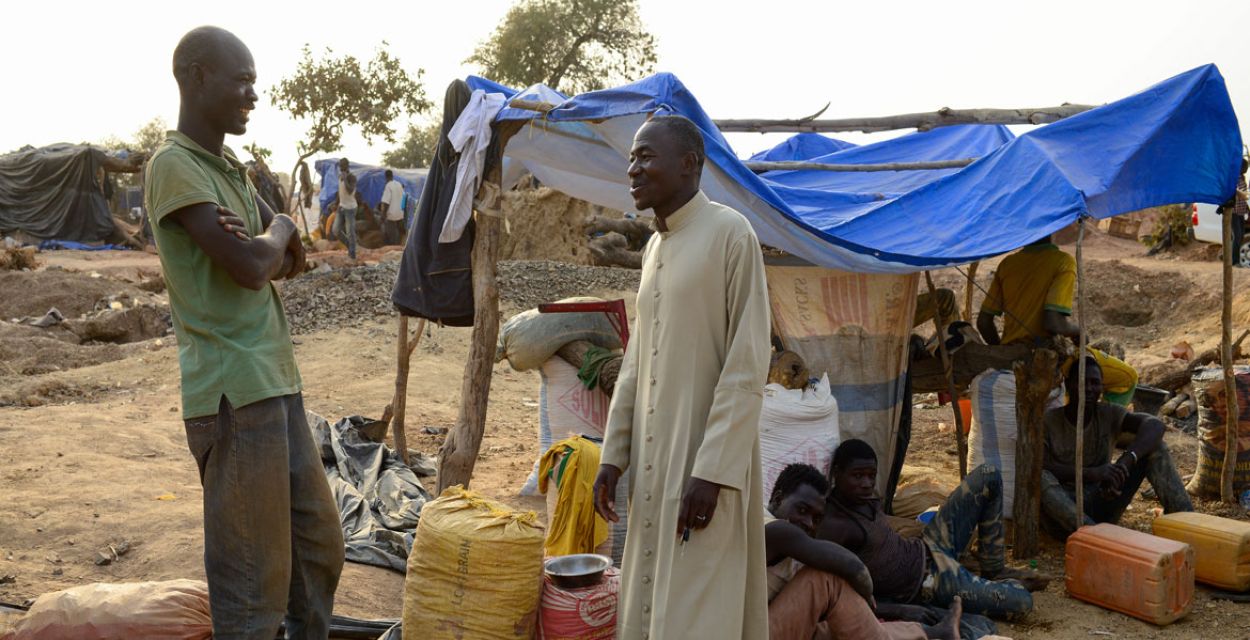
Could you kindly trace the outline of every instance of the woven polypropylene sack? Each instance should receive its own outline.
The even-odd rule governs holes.
[[[1001,471],[1003,485],[1003,515],[1010,519],[1014,503],[1015,460],[1017,436],[1016,401],[1016,381],[1013,372],[1002,370],[987,370],[970,382],[972,418],[968,441],[969,453],[969,468],[973,469],[983,464],[992,464]]]
[[[839,443],[838,412],[837,402],[831,392],[827,374],[812,387],[794,391],[775,383],[766,385],[759,423],[760,452],[763,474],[764,496],[770,496],[773,485],[781,471],[790,464],[797,463],[811,464],[823,473],[828,472],[834,451]]]
[[[544,582],[541,604],[539,640],[613,640],[616,630],[620,576],[616,568],[609,568],[600,584],[579,589],[564,589],[555,585],[548,577]]]
[[[497,640],[535,637],[542,578],[542,564],[545,533],[535,512],[519,512],[456,485],[424,506],[408,562],[403,610],[404,636],[433,640]]]
[[[501,327],[494,362],[499,362],[506,358],[513,369],[520,371],[537,369],[556,354],[561,347],[573,341],[587,341],[599,347],[612,350],[622,348],[619,334],[603,312],[556,313],[540,313],[536,308],[514,315]],[[602,302],[600,298],[578,297],[560,300],[561,303],[584,302]]]
[[[93,583],[39,596],[24,617],[19,620],[11,631],[0,635],[3,640],[111,640],[124,638],[128,640],[208,640],[212,635],[207,586],[203,581],[183,580],[115,584]]]
[[[1187,487],[1190,493],[1213,500],[1219,496],[1227,444],[1225,423],[1227,415],[1225,405],[1226,390],[1222,370],[1217,368],[1202,369],[1194,374],[1193,383],[1199,409],[1198,433],[1199,443],[1197,466],[1193,477]],[[1250,488],[1250,372],[1239,367],[1234,376],[1239,409],[1238,415],[1234,477],[1234,493],[1238,495]]]

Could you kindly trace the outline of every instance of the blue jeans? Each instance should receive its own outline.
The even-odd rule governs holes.
[[[357,242],[356,235],[356,208],[346,209],[340,208],[335,218],[332,231],[332,237],[338,239],[346,244],[348,249],[349,255],[353,260],[356,258]]]
[[[217,415],[184,421],[190,449],[199,467],[204,496],[205,561],[214,639],[272,640],[285,619],[287,638],[327,639],[335,593],[344,560],[344,544],[338,511],[306,419],[300,393],[260,401],[235,409],[223,396]]]
[[[933,582],[929,603],[948,608],[956,595],[960,597],[965,611],[997,618],[1018,618],[1031,611],[1033,607],[1032,595],[1016,580],[993,580],[974,575],[959,563],[958,558],[970,543],[974,531],[978,532],[979,556],[982,574],[995,575],[1005,567],[1004,535],[1002,521],[1002,480],[1000,471],[992,465],[981,465],[969,473],[926,527],[923,536],[930,550],[930,569]]]

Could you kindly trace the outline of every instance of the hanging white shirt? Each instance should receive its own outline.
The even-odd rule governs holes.
[[[449,210],[439,237],[439,243],[451,243],[459,240],[472,214],[474,198],[478,190],[486,153],[491,141],[491,123],[505,105],[506,99],[503,94],[485,92],[479,89],[473,92],[468,103],[449,132],[448,139],[455,150],[460,153],[455,188]]]

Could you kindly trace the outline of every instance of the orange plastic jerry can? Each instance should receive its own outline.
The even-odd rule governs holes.
[[[1187,614],[1192,604],[1195,585],[1194,550],[1190,545],[1109,524],[1082,527],[1067,540],[1065,557],[1066,589],[1072,597],[1159,625],[1169,624]]]
[[[1236,591],[1250,590],[1250,523],[1201,513],[1174,513],[1157,517],[1152,526],[1154,535],[1190,544],[1195,550],[1195,568],[1197,580],[1220,588]]]

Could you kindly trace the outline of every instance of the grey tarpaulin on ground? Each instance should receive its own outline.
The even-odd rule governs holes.
[[[385,429],[373,428],[383,423],[356,416],[344,418],[331,426],[325,418],[308,411],[307,419],[319,448],[328,479],[338,507],[344,535],[347,560],[405,572],[409,552],[422,507],[431,497],[413,470],[405,465],[395,452],[380,441]]]

